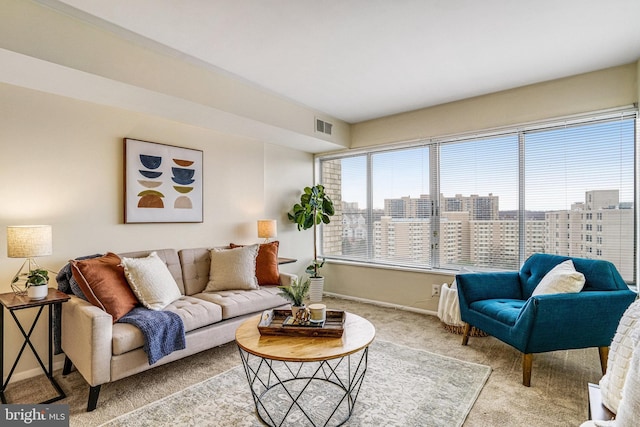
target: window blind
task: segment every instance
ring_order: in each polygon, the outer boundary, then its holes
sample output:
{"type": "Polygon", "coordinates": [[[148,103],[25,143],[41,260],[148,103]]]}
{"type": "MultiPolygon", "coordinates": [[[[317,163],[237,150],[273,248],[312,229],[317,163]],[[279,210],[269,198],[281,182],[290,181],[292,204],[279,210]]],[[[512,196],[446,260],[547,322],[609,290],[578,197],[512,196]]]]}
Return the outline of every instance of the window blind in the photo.
{"type": "Polygon", "coordinates": [[[524,196],[526,211],[534,213],[540,218],[529,218],[528,223],[543,220],[546,229],[544,245],[540,242],[527,246],[527,255],[542,246],[545,252],[568,256],[607,260],[613,262],[626,281],[634,283],[634,168],[635,120],[622,117],[618,119],[525,133],[525,192],[524,196]]]}
{"type": "Polygon", "coordinates": [[[461,270],[516,270],[528,256],[537,251],[571,256],[604,259],[613,262],[627,281],[635,283],[635,176],[636,110],[626,110],[531,125],[474,135],[455,136],[398,147],[380,148],[355,153],[320,156],[320,179],[336,202],[337,214],[331,224],[323,226],[321,234],[323,256],[379,264],[461,270]]]}

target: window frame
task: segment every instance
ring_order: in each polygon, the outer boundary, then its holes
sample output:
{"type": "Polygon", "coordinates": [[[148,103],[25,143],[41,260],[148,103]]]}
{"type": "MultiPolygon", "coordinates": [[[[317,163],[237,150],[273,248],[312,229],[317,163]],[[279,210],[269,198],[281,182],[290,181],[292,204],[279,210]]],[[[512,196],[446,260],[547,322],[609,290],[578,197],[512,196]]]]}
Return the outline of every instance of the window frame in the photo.
{"type": "Polygon", "coordinates": [[[460,269],[443,268],[440,263],[440,197],[433,197],[440,194],[440,150],[443,145],[455,142],[462,142],[517,134],[518,140],[518,228],[519,232],[518,253],[519,266],[524,264],[526,239],[526,217],[521,214],[525,209],[524,154],[526,133],[541,132],[557,129],[623,120],[634,120],[634,198],[633,203],[634,209],[633,234],[634,232],[633,283],[637,280],[639,238],[638,233],[638,222],[640,213],[636,210],[640,184],[639,176],[640,166],[637,147],[640,142],[638,120],[638,110],[635,105],[574,116],[546,120],[532,123],[508,126],[502,128],[416,140],[346,151],[341,151],[316,155],[316,180],[322,183],[322,162],[364,156],[366,165],[367,205],[365,217],[367,221],[367,259],[358,259],[351,257],[323,253],[323,226],[319,230],[320,254],[328,260],[336,260],[355,263],[359,265],[384,266],[403,269],[458,272],[460,269]],[[372,156],[381,153],[400,150],[414,149],[420,147],[427,148],[429,152],[429,189],[433,205],[431,215],[431,258],[430,265],[418,266],[372,259],[375,252],[375,228],[373,223],[372,156]]]}

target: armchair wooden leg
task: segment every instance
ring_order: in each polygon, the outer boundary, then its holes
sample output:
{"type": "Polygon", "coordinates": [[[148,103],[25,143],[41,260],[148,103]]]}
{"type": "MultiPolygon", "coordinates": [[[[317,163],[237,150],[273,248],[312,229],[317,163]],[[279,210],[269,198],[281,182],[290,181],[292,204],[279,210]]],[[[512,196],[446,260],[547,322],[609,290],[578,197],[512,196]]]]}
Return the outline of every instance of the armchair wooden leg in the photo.
{"type": "Polygon", "coordinates": [[[607,347],[598,347],[599,354],[601,366],[602,374],[605,375],[607,370],[607,366],[609,350],[609,349],[608,345],[607,347]]]}
{"type": "Polygon", "coordinates": [[[533,354],[529,353],[530,354],[523,354],[523,385],[529,387],[530,387],[531,378],[532,364],[533,354]]]}
{"type": "Polygon", "coordinates": [[[464,327],[463,333],[462,344],[463,345],[467,345],[471,328],[471,325],[468,323],[466,323],[464,327]]]}

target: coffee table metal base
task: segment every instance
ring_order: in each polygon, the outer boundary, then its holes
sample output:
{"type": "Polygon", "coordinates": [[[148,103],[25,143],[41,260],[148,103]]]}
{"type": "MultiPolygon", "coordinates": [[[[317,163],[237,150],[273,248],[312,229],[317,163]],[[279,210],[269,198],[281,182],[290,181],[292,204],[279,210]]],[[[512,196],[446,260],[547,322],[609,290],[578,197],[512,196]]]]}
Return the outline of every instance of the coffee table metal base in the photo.
{"type": "Polygon", "coordinates": [[[366,372],[368,359],[368,346],[358,352],[346,356],[328,360],[297,362],[273,360],[249,353],[238,347],[259,418],[266,424],[270,426],[339,426],[345,423],[351,415],[366,372]]]}

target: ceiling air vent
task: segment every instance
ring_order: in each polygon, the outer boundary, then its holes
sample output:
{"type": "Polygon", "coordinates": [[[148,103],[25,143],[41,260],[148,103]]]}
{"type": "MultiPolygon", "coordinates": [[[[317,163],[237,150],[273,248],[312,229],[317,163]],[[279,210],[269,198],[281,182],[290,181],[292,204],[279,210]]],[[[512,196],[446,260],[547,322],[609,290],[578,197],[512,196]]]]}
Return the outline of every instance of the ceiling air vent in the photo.
{"type": "Polygon", "coordinates": [[[316,119],[316,132],[321,133],[328,135],[332,135],[332,130],[333,124],[330,123],[317,118],[316,119]]]}

